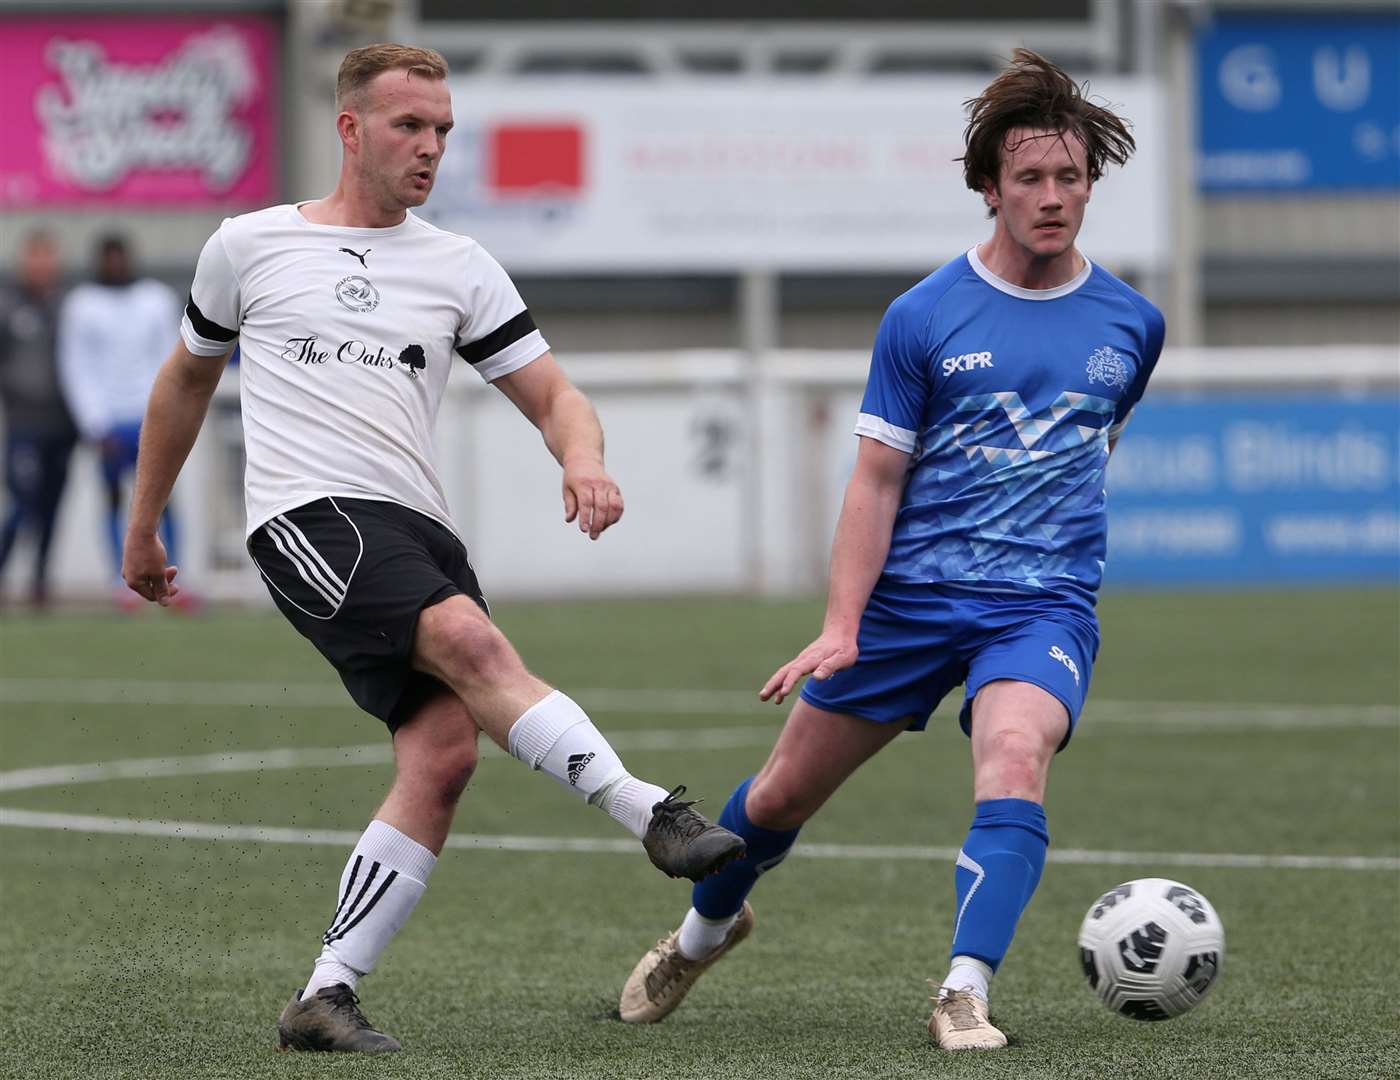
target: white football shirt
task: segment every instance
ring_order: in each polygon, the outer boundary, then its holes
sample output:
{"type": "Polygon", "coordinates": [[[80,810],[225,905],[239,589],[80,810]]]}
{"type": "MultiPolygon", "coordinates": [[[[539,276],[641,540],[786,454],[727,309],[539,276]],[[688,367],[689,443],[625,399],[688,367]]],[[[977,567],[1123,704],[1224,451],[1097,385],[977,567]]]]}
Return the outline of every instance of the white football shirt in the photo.
{"type": "Polygon", "coordinates": [[[325,496],[395,501],[454,528],[433,458],[433,427],[451,367],[461,358],[489,382],[522,368],[549,350],[518,293],[502,267],[475,241],[432,226],[409,212],[403,222],[390,228],[353,228],[310,223],[295,205],[281,205],[225,220],[201,252],[180,332],[195,355],[221,355],[239,340],[241,405],[246,449],[245,495],[248,534],[278,514],[325,496]]]}

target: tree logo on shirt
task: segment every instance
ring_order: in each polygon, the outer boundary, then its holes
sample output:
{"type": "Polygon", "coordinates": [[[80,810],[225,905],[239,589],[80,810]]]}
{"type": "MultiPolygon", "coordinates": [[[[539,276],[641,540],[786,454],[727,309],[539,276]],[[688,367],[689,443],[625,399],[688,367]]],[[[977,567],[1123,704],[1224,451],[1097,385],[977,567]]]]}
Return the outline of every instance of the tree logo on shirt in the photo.
{"type": "Polygon", "coordinates": [[[1105,346],[1096,350],[1088,360],[1086,371],[1090,383],[1101,382],[1111,388],[1126,389],[1129,376],[1128,366],[1124,358],[1111,347],[1105,346]]]}
{"type": "Polygon", "coordinates": [[[359,313],[367,313],[373,311],[380,304],[380,294],[373,284],[364,276],[352,275],[343,278],[335,284],[334,292],[338,301],[349,310],[359,313]]]}
{"type": "Polygon", "coordinates": [[[418,378],[418,372],[426,368],[426,360],[423,346],[416,344],[409,344],[401,351],[398,357],[398,363],[404,366],[410,376],[414,378],[418,378]]]}

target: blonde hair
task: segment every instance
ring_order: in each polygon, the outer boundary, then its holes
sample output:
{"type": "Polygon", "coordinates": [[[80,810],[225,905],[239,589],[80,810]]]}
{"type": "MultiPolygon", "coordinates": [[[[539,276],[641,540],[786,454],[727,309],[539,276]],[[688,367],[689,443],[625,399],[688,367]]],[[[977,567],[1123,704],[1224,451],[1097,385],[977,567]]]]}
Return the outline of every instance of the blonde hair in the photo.
{"type": "Polygon", "coordinates": [[[378,43],[355,49],[346,54],[339,68],[336,89],[336,105],[343,110],[351,98],[363,90],[373,78],[384,71],[403,70],[410,74],[436,80],[445,79],[448,74],[448,63],[440,53],[434,50],[392,43],[378,43]]]}

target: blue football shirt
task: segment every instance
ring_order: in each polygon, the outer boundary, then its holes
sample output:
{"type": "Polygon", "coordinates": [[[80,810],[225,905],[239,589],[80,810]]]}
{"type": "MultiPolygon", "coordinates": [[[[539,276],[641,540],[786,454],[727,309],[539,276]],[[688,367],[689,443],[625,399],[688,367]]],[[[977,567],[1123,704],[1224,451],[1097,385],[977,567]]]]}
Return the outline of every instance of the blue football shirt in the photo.
{"type": "Polygon", "coordinates": [[[1027,290],[1003,281],[983,266],[974,249],[944,266],[893,302],[880,325],[856,432],[913,455],[882,577],[903,584],[948,582],[993,591],[1067,594],[1091,601],[1101,581],[1107,542],[1104,478],[1109,446],[1142,394],[1160,352],[1166,324],[1156,307],[1113,275],[1089,262],[1074,279],[1052,290],[1027,290]]]}

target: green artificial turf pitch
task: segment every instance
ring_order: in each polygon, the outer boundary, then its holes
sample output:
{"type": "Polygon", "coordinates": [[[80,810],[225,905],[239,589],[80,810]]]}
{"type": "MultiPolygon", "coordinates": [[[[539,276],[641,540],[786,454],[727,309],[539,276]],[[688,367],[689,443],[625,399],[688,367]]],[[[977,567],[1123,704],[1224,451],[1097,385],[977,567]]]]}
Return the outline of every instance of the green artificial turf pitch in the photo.
{"type": "MultiPolygon", "coordinates": [[[[1089,711],[1051,776],[1052,860],[994,988],[993,1011],[1013,1045],[996,1054],[944,1055],[926,1041],[926,979],[943,975],[953,910],[951,864],[908,849],[957,847],[970,816],[968,750],[947,703],[924,735],[906,735],[858,774],[803,833],[808,845],[889,845],[902,857],[794,857],[754,892],[758,929],[664,1025],[632,1029],[608,1016],[634,960],[682,916],[689,895],[634,851],[447,850],[418,911],[362,988],[366,1012],[408,1048],[393,1058],[276,1054],[274,1018],[315,955],[348,846],[211,840],[0,825],[0,1077],[149,1078],[388,1077],[737,1078],[945,1076],[1362,1078],[1399,1076],[1400,836],[1397,592],[1110,593],[1089,711]],[[1122,879],[1157,875],[1187,880],[1218,907],[1228,936],[1222,981],[1196,1012],[1166,1024],[1139,1024],[1107,1013],[1090,994],[1078,969],[1074,936],[1089,902],[1122,879]],[[1363,868],[1167,864],[1151,854],[1364,857],[1363,868]],[[1054,850],[1091,852],[1082,861],[1054,861],[1054,850]],[[1092,852],[1131,852],[1119,866],[1092,852]]],[[[350,706],[324,662],[274,615],[217,612],[193,619],[155,611],[142,616],[8,616],[0,624],[0,811],[356,832],[370,816],[389,778],[382,727],[350,706]],[[199,773],[137,765],[127,777],[14,779],[17,770],[155,758],[368,745],[368,763],[199,773]]],[[[819,629],[820,604],[711,599],[499,605],[498,618],[533,668],[577,697],[615,739],[632,771],[666,785],[683,782],[716,814],[735,782],[759,767],[785,710],[759,706],[752,691],[819,629]]],[[[625,840],[604,816],[499,753],[485,757],[458,814],[454,843],[471,836],[625,840]]]]}

